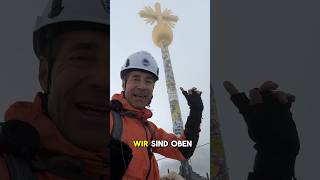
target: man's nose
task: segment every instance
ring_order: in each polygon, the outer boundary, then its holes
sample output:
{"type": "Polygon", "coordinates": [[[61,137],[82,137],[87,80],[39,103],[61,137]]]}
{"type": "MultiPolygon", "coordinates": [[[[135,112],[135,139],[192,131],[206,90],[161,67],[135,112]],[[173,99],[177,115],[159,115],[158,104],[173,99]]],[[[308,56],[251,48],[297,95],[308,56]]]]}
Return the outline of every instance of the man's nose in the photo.
{"type": "Polygon", "coordinates": [[[137,88],[144,90],[147,89],[148,86],[147,86],[146,82],[142,81],[139,81],[138,85],[137,83],[137,88]]]}

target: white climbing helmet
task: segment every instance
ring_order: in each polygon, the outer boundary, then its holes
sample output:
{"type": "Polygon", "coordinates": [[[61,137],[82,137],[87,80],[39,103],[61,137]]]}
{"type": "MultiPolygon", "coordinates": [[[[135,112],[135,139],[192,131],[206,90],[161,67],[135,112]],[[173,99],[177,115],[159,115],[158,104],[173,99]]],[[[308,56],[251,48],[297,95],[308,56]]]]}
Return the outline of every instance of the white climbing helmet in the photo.
{"type": "Polygon", "coordinates": [[[129,56],[124,65],[122,66],[120,74],[121,78],[124,79],[125,72],[129,70],[135,70],[133,69],[141,70],[149,72],[155,76],[156,80],[160,79],[159,78],[159,69],[157,63],[154,58],[151,54],[145,51],[139,51],[129,56]]]}
{"type": "Polygon", "coordinates": [[[41,55],[41,51],[43,47],[44,38],[46,38],[48,29],[49,29],[55,25],[64,23],[63,27],[65,26],[65,23],[72,23],[74,24],[79,23],[86,24],[87,28],[91,25],[97,25],[110,26],[110,0],[48,0],[47,5],[42,14],[42,15],[37,17],[34,29],[34,36],[33,43],[35,52],[38,57],[41,55]]]}

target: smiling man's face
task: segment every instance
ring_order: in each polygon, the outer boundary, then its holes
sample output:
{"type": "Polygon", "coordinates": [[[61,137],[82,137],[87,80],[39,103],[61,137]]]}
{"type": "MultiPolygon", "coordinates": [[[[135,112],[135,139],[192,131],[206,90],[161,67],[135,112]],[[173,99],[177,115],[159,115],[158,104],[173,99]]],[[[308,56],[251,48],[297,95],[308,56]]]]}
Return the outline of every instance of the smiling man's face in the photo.
{"type": "Polygon", "coordinates": [[[55,61],[52,70],[52,79],[50,87],[50,92],[48,98],[48,112],[50,117],[65,138],[72,143],[80,147],[87,149],[100,149],[106,145],[107,137],[107,118],[109,114],[107,111],[107,105],[109,97],[109,56],[110,52],[109,43],[109,33],[105,32],[92,31],[88,30],[65,32],[57,37],[59,38],[58,45],[54,52],[55,61]]]}
{"type": "Polygon", "coordinates": [[[123,87],[125,91],[125,97],[132,106],[139,109],[145,108],[150,102],[151,101],[155,82],[154,76],[150,73],[142,71],[132,71],[127,74],[127,81],[123,83],[123,87]]]}

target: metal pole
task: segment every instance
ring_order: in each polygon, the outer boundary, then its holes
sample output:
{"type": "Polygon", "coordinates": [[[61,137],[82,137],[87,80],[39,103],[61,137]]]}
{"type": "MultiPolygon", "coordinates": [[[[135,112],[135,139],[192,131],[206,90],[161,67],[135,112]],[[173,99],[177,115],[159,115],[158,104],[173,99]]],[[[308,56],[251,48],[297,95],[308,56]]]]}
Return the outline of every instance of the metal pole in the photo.
{"type": "MultiPolygon", "coordinates": [[[[162,55],[164,68],[166,81],[167,90],[169,101],[172,120],[173,126],[173,132],[178,135],[181,135],[183,132],[183,122],[181,117],[181,113],[177,92],[176,85],[174,77],[172,65],[168,47],[168,44],[164,41],[163,40],[161,49],[162,55]]],[[[185,178],[187,178],[189,173],[188,171],[188,167],[189,165],[188,161],[181,161],[182,174],[181,175],[185,178]]]]}
{"type": "Polygon", "coordinates": [[[172,118],[173,128],[173,132],[178,135],[181,135],[183,132],[183,122],[181,117],[181,113],[179,103],[175,81],[169,52],[167,43],[163,41],[163,45],[161,49],[165,74],[167,90],[170,105],[170,109],[172,118]]]}

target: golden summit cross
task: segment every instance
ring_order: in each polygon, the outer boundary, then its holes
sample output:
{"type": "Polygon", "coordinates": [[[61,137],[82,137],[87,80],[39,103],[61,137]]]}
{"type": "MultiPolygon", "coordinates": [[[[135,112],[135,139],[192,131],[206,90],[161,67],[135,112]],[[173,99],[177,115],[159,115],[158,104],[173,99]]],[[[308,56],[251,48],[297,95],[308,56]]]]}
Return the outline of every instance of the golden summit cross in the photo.
{"type": "Polygon", "coordinates": [[[156,3],[155,6],[155,12],[150,6],[146,6],[143,10],[142,9],[139,13],[140,16],[144,18],[146,22],[152,25],[153,23],[157,21],[158,24],[164,23],[168,24],[172,29],[178,20],[178,17],[174,15],[172,15],[172,11],[166,8],[162,13],[160,3],[156,3]]]}

